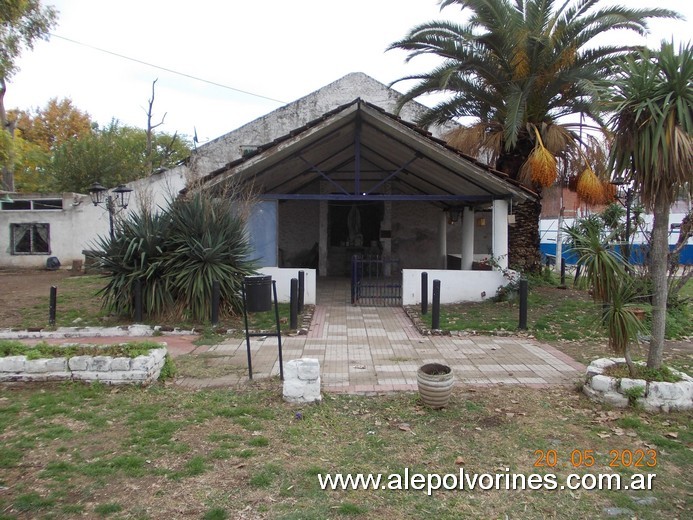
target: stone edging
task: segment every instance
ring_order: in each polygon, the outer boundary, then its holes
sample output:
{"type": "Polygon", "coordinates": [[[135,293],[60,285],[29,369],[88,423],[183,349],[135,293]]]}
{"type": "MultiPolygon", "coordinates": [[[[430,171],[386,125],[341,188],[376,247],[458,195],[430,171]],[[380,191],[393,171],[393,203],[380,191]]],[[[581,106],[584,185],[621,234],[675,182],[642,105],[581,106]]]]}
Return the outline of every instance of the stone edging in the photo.
{"type": "Polygon", "coordinates": [[[48,339],[69,338],[102,337],[151,337],[157,334],[181,335],[196,334],[195,330],[172,329],[159,326],[153,326],[138,324],[110,327],[59,327],[54,330],[42,329],[17,330],[11,329],[0,329],[0,339],[48,339]]]}
{"type": "Polygon", "coordinates": [[[675,383],[661,382],[649,382],[641,379],[617,378],[602,374],[608,367],[625,362],[625,358],[600,358],[590,363],[586,372],[586,381],[583,387],[583,391],[590,399],[621,408],[629,406],[630,401],[626,393],[631,389],[642,387],[643,395],[635,400],[635,405],[641,405],[646,411],[662,411],[666,412],[688,410],[693,409],[693,378],[684,373],[671,369],[673,373],[681,377],[681,381],[675,383]]]}
{"type": "MultiPolygon", "coordinates": [[[[110,327],[59,327],[53,330],[47,329],[0,329],[0,340],[23,339],[50,339],[104,337],[152,337],[168,335],[189,335],[198,334],[199,330],[193,328],[189,330],[160,326],[152,326],[140,324],[133,324],[110,327]]],[[[303,313],[300,317],[299,328],[295,334],[299,335],[306,335],[310,327],[315,309],[315,305],[305,305],[303,313]]],[[[222,334],[246,333],[243,329],[234,329],[216,328],[215,333],[222,334]]],[[[253,333],[276,333],[276,330],[249,330],[253,333]]]]}
{"type": "MultiPolygon", "coordinates": [[[[165,361],[165,357],[167,353],[166,344],[162,343],[162,347],[151,349],[147,355],[138,356],[134,358],[105,356],[81,356],[54,358],[29,359],[25,356],[11,356],[0,358],[0,382],[37,382],[74,380],[90,382],[99,381],[105,384],[115,385],[122,384],[134,384],[147,385],[157,380],[165,361]]],[[[98,350],[98,345],[93,348],[98,350]]]]}

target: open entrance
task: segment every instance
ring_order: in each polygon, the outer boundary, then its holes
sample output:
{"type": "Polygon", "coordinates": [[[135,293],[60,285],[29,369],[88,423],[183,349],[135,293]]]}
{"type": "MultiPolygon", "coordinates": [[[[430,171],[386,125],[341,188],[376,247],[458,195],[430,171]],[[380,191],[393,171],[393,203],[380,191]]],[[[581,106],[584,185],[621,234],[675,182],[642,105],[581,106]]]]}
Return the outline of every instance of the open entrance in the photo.
{"type": "Polygon", "coordinates": [[[328,276],[342,276],[347,277],[351,275],[351,260],[354,255],[365,256],[381,255],[382,250],[380,239],[380,229],[384,213],[384,203],[380,201],[361,202],[339,201],[330,201],[328,205],[328,276]]]}

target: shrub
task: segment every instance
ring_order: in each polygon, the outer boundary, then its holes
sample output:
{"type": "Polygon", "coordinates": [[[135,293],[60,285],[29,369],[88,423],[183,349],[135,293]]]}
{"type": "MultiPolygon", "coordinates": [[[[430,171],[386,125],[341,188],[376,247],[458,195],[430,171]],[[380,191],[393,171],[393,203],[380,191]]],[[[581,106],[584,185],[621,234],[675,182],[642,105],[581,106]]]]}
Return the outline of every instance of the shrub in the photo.
{"type": "Polygon", "coordinates": [[[637,342],[638,334],[644,332],[644,326],[633,311],[633,303],[636,297],[635,286],[628,272],[629,265],[614,249],[610,244],[610,236],[605,231],[603,220],[596,216],[591,216],[580,220],[566,231],[570,237],[571,247],[578,256],[577,264],[592,291],[594,302],[602,304],[602,319],[608,331],[609,346],[615,354],[624,356],[631,375],[635,374],[635,368],[630,356],[629,347],[631,343],[637,342]]]}
{"type": "Polygon", "coordinates": [[[207,317],[212,297],[212,285],[215,280],[220,282],[221,312],[240,312],[242,308],[241,288],[244,277],[255,272],[253,264],[247,260],[250,250],[243,220],[232,212],[228,199],[211,199],[198,194],[189,199],[178,199],[170,207],[168,214],[170,218],[170,233],[166,240],[170,251],[166,256],[164,268],[171,289],[176,295],[177,314],[184,318],[202,321],[207,317]]]}
{"type": "Polygon", "coordinates": [[[110,281],[100,293],[105,308],[120,315],[135,317],[134,297],[137,280],[141,282],[143,313],[151,318],[167,317],[202,322],[207,320],[211,311],[212,285],[215,280],[220,282],[220,312],[229,314],[242,310],[241,285],[244,277],[255,273],[254,262],[248,259],[250,248],[246,234],[243,218],[234,212],[232,199],[213,199],[198,193],[174,201],[166,208],[157,213],[145,211],[139,214],[132,213],[117,222],[115,237],[102,236],[97,239],[95,255],[110,281]]]}
{"type": "Polygon", "coordinates": [[[109,280],[107,286],[100,292],[104,307],[121,315],[134,316],[134,296],[136,279],[141,281],[143,313],[150,316],[160,316],[173,306],[173,298],[164,267],[164,261],[168,253],[167,237],[170,226],[170,219],[166,213],[153,213],[144,210],[141,214],[132,213],[116,223],[116,232],[113,240],[106,236],[97,237],[95,255],[109,280]]]}

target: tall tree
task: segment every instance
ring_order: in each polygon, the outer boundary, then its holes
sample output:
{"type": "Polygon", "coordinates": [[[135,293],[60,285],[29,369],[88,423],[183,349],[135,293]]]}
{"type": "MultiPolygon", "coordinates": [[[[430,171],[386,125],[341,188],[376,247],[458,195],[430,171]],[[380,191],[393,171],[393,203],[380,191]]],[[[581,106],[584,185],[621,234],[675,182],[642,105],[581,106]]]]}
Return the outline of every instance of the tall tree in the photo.
{"type": "Polygon", "coordinates": [[[89,114],[78,109],[69,98],[58,99],[53,97],[47,103],[45,107],[28,111],[20,110],[9,112],[8,119],[14,122],[16,128],[24,139],[41,147],[44,151],[49,152],[56,147],[72,139],[83,137],[91,133],[93,124],[89,114]]]}
{"type": "MultiPolygon", "coordinates": [[[[647,20],[654,17],[680,17],[677,13],[662,9],[633,9],[613,5],[599,8],[600,0],[440,0],[441,9],[455,4],[468,19],[462,25],[451,21],[432,21],[412,28],[405,38],[388,47],[408,51],[407,61],[421,55],[432,55],[441,58],[441,63],[429,72],[405,77],[395,81],[418,80],[404,96],[401,103],[429,94],[444,94],[444,99],[417,122],[422,125],[443,124],[464,117],[473,117],[476,123],[450,135],[450,144],[487,158],[499,170],[541,192],[541,188],[550,186],[557,177],[556,157],[577,144],[576,136],[563,124],[565,117],[583,114],[593,121],[600,121],[598,110],[591,102],[594,83],[609,74],[615,57],[632,52],[635,48],[618,43],[595,45],[595,39],[618,28],[644,35],[647,31],[647,20]]],[[[540,268],[539,237],[540,201],[529,201],[516,208],[516,224],[509,229],[510,266],[533,272],[540,268]]],[[[584,174],[592,181],[597,180],[588,164],[584,174]]]]}
{"type": "Polygon", "coordinates": [[[76,108],[70,99],[66,98],[60,100],[53,98],[43,107],[32,110],[9,110],[7,117],[10,125],[15,128],[13,144],[13,169],[15,190],[21,192],[44,192],[50,190],[50,181],[49,166],[54,152],[62,145],[72,140],[87,136],[92,132],[92,121],[88,114],[76,108]]]}
{"type": "MultiPolygon", "coordinates": [[[[16,61],[24,48],[32,49],[36,40],[47,38],[50,30],[57,22],[57,11],[51,6],[43,6],[40,0],[0,0],[0,131],[7,132],[13,137],[13,129],[9,128],[4,105],[4,98],[7,88],[7,83],[18,70],[16,61]]],[[[12,154],[10,149],[6,159],[3,163],[2,186],[8,191],[14,191],[13,167],[11,163],[12,154]]]]}
{"type": "Polygon", "coordinates": [[[650,244],[650,274],[653,286],[652,335],[648,357],[648,367],[657,368],[661,365],[665,333],[668,288],[667,271],[669,220],[670,208],[680,190],[685,189],[693,197],[693,49],[690,43],[681,46],[677,54],[673,43],[663,42],[657,51],[644,51],[636,57],[628,58],[609,83],[608,92],[614,114],[610,121],[614,134],[612,161],[615,173],[625,173],[645,206],[653,212],[654,219],[650,244]]]}
{"type": "Polygon", "coordinates": [[[147,132],[142,129],[122,125],[115,120],[103,128],[97,128],[89,134],[78,139],[71,139],[54,149],[48,169],[47,188],[53,191],[69,191],[84,193],[93,182],[97,181],[106,186],[113,186],[145,177],[151,173],[150,164],[166,168],[171,167],[188,157],[190,153],[190,145],[178,137],[162,133],[155,134],[153,138],[151,154],[147,152],[147,132]]]}

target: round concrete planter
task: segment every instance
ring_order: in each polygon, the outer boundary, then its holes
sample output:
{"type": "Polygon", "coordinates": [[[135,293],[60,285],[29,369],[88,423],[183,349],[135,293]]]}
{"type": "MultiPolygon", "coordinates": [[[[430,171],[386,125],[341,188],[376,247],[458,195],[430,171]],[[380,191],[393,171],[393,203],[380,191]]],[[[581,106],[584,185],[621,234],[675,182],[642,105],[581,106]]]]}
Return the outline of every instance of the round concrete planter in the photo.
{"type": "Polygon", "coordinates": [[[590,399],[616,407],[626,407],[632,404],[638,405],[649,411],[661,411],[666,412],[688,410],[693,409],[693,378],[684,373],[671,369],[673,373],[681,377],[681,381],[673,383],[665,382],[649,382],[641,379],[621,378],[612,377],[604,374],[607,368],[617,364],[625,363],[625,358],[602,358],[594,361],[587,367],[586,380],[582,390],[590,399]],[[635,399],[628,399],[635,393],[641,395],[635,399]]]}
{"type": "Polygon", "coordinates": [[[420,367],[417,372],[417,382],[419,393],[424,403],[432,408],[437,409],[446,407],[449,401],[454,383],[454,375],[451,367],[437,363],[430,363],[420,367]]]}

